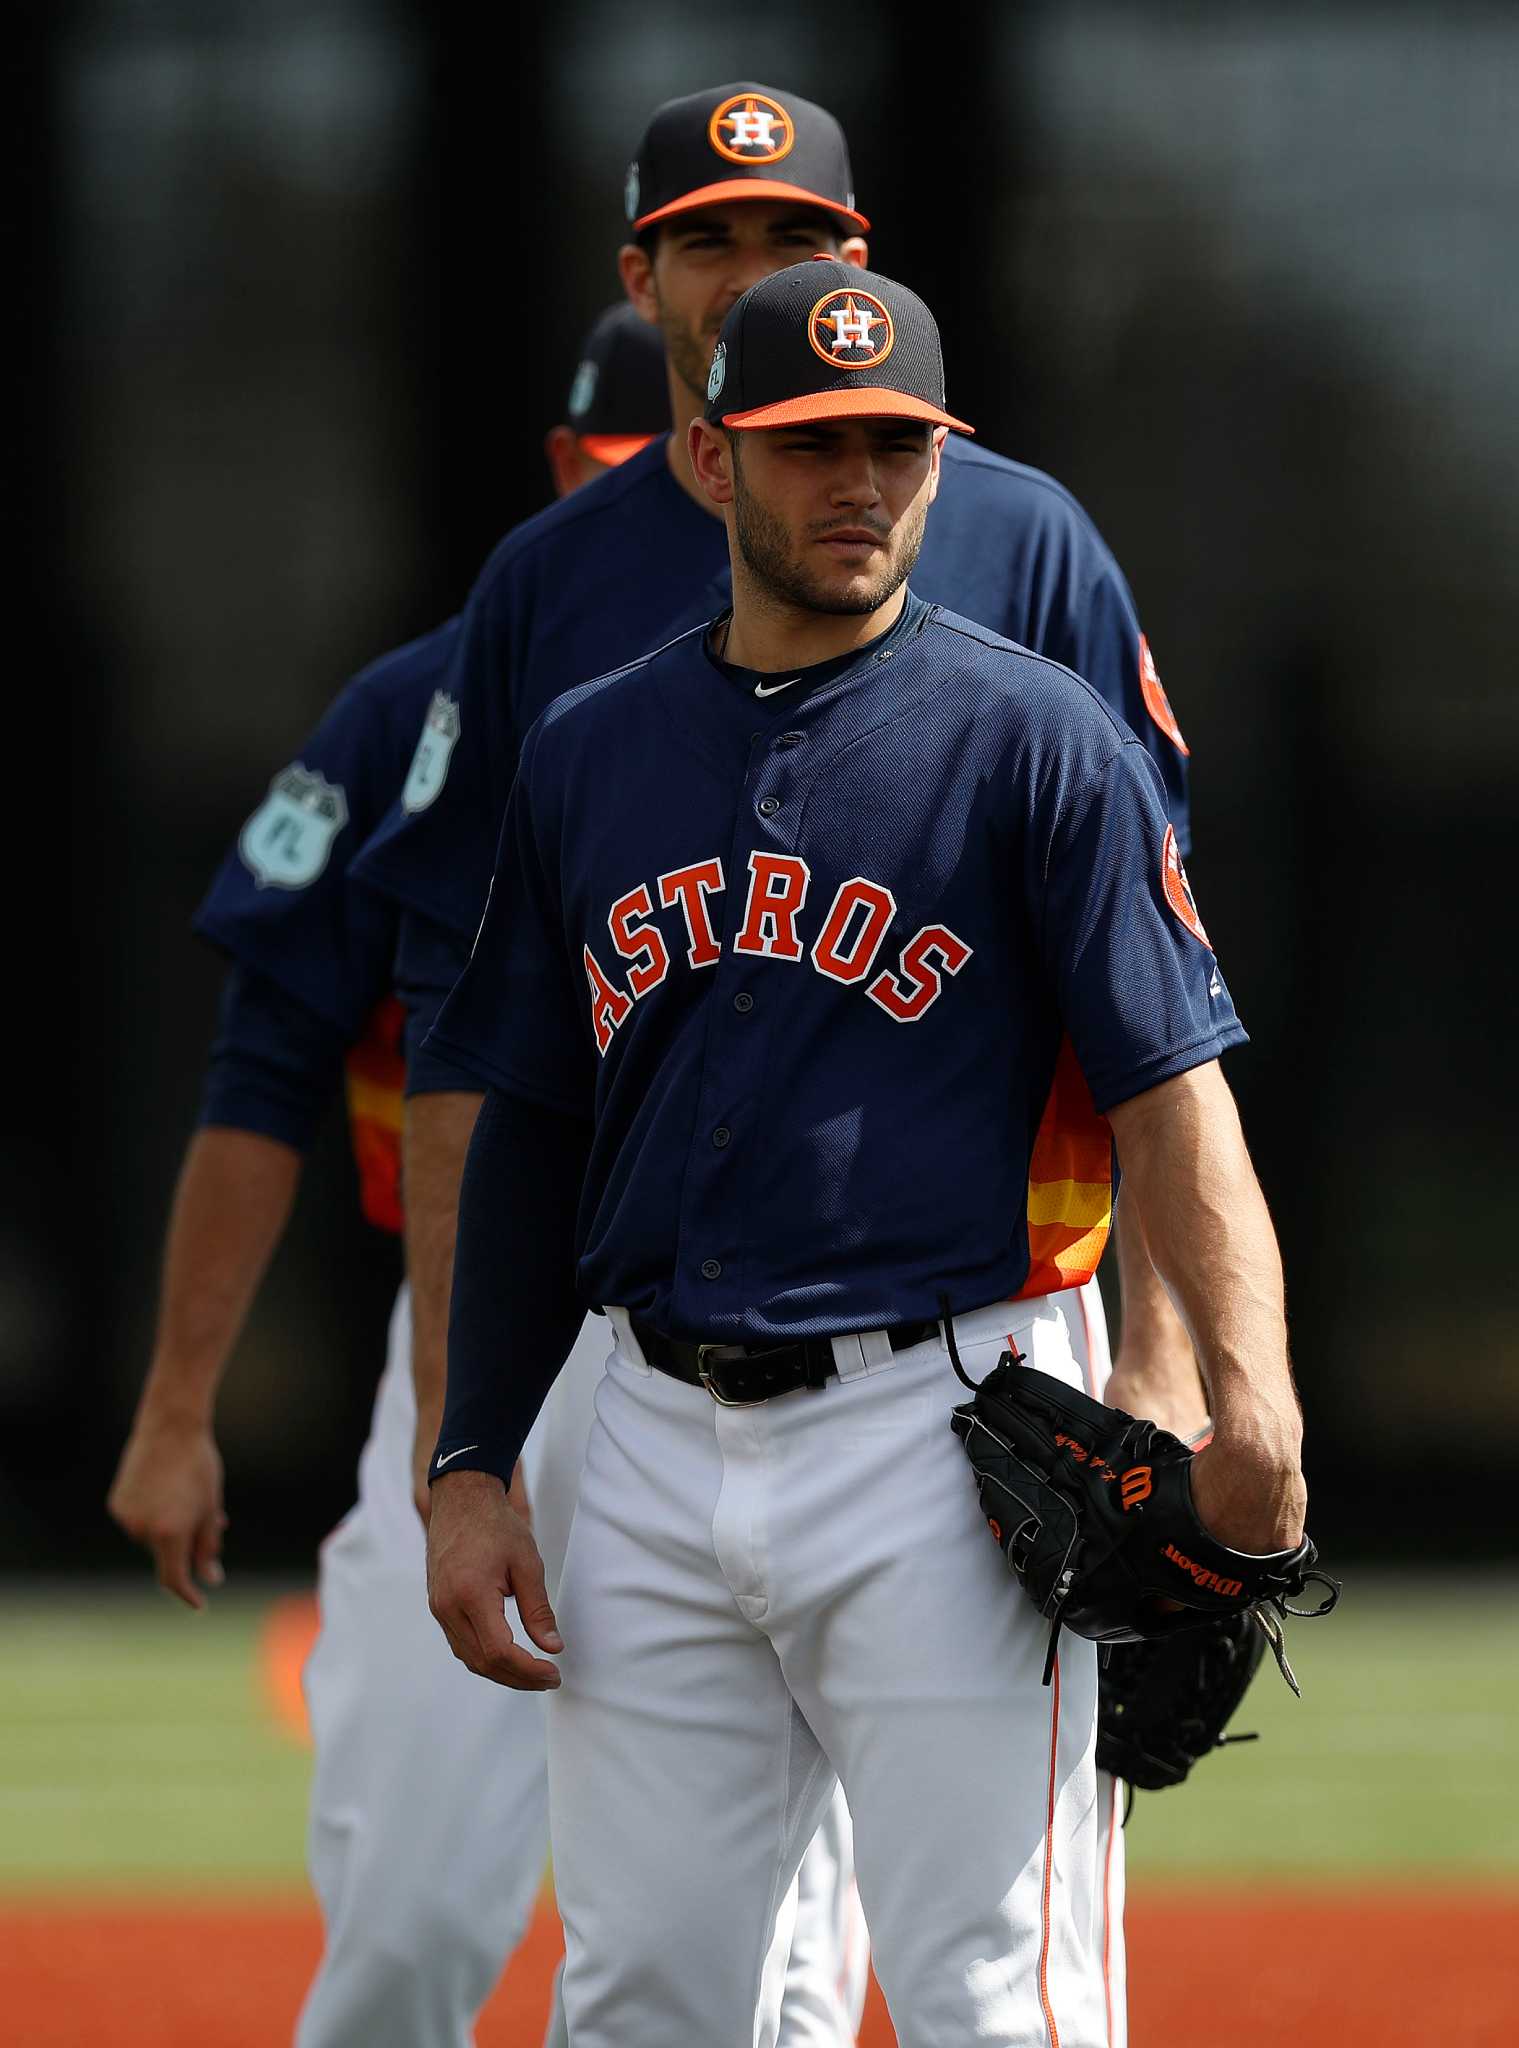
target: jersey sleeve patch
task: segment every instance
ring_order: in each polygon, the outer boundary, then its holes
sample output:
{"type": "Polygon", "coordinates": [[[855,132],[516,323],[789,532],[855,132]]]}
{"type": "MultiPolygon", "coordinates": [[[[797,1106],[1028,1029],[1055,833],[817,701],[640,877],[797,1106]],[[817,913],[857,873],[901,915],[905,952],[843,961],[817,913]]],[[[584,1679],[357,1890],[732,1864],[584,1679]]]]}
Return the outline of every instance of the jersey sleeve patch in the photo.
{"type": "Polygon", "coordinates": [[[1162,684],[1146,637],[1142,633],[1139,640],[1139,671],[1142,695],[1149,714],[1156,725],[1184,756],[1190,757],[1190,750],[1183,737],[1162,684]]]}
{"type": "Polygon", "coordinates": [[[458,700],[441,690],[434,692],[402,792],[402,809],[411,815],[425,810],[437,799],[446,781],[453,751],[459,737],[461,726],[458,700]]]}
{"type": "Polygon", "coordinates": [[[1200,918],[1182,860],[1174,828],[1167,825],[1162,854],[1162,875],[1164,891],[1168,904],[1185,927],[1200,942],[1212,952],[1211,942],[1200,918]]]}
{"type": "Polygon", "coordinates": [[[297,761],[283,769],[272,779],[266,799],[246,821],[238,840],[239,855],[259,888],[304,889],[317,879],[326,868],[335,840],[348,821],[349,814],[344,789],[297,761]]]}

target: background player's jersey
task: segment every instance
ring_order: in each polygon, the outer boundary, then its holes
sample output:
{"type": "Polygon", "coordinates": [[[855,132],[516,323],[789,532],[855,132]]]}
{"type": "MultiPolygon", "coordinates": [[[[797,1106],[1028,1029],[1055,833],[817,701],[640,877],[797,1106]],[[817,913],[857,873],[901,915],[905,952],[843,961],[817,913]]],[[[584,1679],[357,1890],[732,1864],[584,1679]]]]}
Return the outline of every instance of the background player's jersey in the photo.
{"type": "Polygon", "coordinates": [[[416,753],[418,731],[449,669],[460,627],[457,619],[374,662],[346,685],[292,762],[278,772],[226,858],[194,919],[195,930],[325,1022],[348,1043],[345,1089],[365,1215],[381,1228],[400,1230],[399,1159],[402,1084],[401,1007],[390,993],[395,949],[394,907],[347,880],[348,862],[401,791],[416,753]]]}
{"type": "MultiPolygon", "coordinates": [[[[379,892],[469,941],[477,929],[523,735],[544,708],[567,689],[647,652],[725,608],[729,600],[727,545],[723,524],[700,509],[670,477],[662,437],[623,467],[512,531],[487,563],[468,605],[448,693],[455,699],[459,736],[446,781],[429,783],[422,800],[396,804],[358,860],[354,873],[379,892]]],[[[1113,557],[1078,504],[1050,477],[951,438],[944,449],[942,480],[912,588],[1082,674],[1148,747],[1159,766],[1179,844],[1187,850],[1186,762],[1157,681],[1145,688],[1141,637],[1130,593],[1113,557]]]]}
{"type": "MultiPolygon", "coordinates": [[[[1047,1285],[1029,1229],[1062,1202],[1109,1207],[1112,1157],[1098,1113],[1241,1042],[1244,1036],[1189,894],[1152,761],[1094,693],[1066,671],[963,620],[911,600],[908,620],[845,667],[829,662],[768,702],[717,669],[699,628],[655,655],[560,699],[530,732],[502,836],[495,886],[470,962],[432,1034],[440,1055],[492,1086],[596,1123],[577,1244],[582,1298],[625,1306],[664,1331],[738,1343],[861,1329],[937,1315],[941,1288],[958,1311],[1047,1285]],[[1062,1189],[1046,1172],[1060,1154],[1052,1114],[1101,1144],[1091,1184],[1062,1189]],[[1065,1033],[1088,1088],[1056,1087],[1065,1033]]],[[[1099,1226],[1060,1285],[1086,1277],[1102,1252],[1099,1226]]]]}

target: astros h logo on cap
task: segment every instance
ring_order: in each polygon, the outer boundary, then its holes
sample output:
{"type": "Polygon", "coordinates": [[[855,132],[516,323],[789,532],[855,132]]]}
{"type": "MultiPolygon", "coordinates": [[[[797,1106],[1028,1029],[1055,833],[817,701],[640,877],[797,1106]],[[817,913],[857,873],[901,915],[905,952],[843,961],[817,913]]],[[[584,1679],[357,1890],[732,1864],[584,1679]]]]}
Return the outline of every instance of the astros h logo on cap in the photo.
{"type": "Polygon", "coordinates": [[[819,299],[809,315],[807,333],[813,349],[827,363],[863,369],[883,362],[893,346],[896,331],[890,314],[880,298],[852,287],[831,292],[819,299]]]}
{"type": "Polygon", "coordinates": [[[739,93],[723,101],[714,111],[708,125],[709,141],[720,156],[735,163],[776,162],[790,153],[795,141],[795,123],[779,101],[760,92],[739,93]]]}
{"type": "Polygon", "coordinates": [[[867,231],[870,222],[856,209],[846,141],[838,122],[827,110],[790,92],[785,94],[751,81],[734,81],[662,104],[650,120],[629,170],[624,197],[626,214],[636,233],[696,209],[748,200],[816,207],[832,217],[843,235],[867,231]]]}
{"type": "Polygon", "coordinates": [[[834,257],[819,255],[771,275],[748,289],[728,311],[713,357],[704,416],[709,423],[731,429],[759,430],[867,418],[902,418],[966,433],[974,430],[947,410],[939,330],[927,305],[905,286],[834,257]]]}

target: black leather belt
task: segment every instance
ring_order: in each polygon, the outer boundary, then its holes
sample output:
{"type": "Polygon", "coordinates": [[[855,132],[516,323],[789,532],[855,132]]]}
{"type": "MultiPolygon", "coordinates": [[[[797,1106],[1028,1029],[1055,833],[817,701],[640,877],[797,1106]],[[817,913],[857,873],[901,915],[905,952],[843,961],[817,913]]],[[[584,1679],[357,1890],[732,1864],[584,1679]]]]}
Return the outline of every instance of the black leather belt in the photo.
{"type": "MultiPolygon", "coordinates": [[[[647,1364],[688,1384],[703,1386],[720,1405],[751,1405],[800,1388],[819,1388],[838,1371],[830,1339],[812,1338],[770,1347],[701,1343],[668,1338],[631,1318],[631,1327],[647,1364]]],[[[893,1353],[925,1341],[937,1331],[939,1324],[931,1320],[894,1326],[885,1332],[893,1353]]]]}

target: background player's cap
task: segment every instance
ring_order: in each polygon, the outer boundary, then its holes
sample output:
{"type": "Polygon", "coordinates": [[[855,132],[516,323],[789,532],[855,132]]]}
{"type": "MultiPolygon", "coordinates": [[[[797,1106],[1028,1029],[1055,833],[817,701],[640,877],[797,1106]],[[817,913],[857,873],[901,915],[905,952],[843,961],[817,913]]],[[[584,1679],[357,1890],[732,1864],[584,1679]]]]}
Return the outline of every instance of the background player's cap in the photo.
{"type": "Polygon", "coordinates": [[[603,312],[587,335],[567,401],[567,421],[584,452],[597,461],[613,466],[628,459],[671,423],[664,345],[660,331],[641,320],[625,301],[603,312]]]}
{"type": "Polygon", "coordinates": [[[635,231],[705,205],[752,199],[789,200],[826,209],[850,231],[867,231],[870,222],[856,210],[847,145],[840,124],[826,110],[795,95],[755,85],[730,84],[666,102],[653,114],[628,172],[625,196],[626,214],[635,231]]]}
{"type": "Polygon", "coordinates": [[[974,428],[946,412],[942,355],[937,325],[925,302],[899,283],[833,258],[817,257],[770,275],[746,291],[728,312],[712,359],[704,417],[730,428],[758,429],[855,417],[905,417],[972,434],[974,428]]]}

